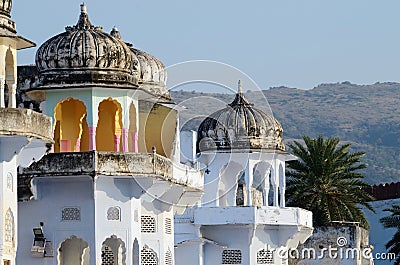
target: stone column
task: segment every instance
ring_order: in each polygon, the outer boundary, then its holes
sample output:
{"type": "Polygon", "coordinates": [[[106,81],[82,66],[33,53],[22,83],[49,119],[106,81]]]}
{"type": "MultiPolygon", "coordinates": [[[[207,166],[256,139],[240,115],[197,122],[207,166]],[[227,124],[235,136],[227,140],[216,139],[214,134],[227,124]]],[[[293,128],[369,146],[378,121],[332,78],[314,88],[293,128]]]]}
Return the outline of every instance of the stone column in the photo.
{"type": "Polygon", "coordinates": [[[126,128],[122,128],[122,152],[129,152],[128,137],[128,129],[126,128]]]}
{"type": "Polygon", "coordinates": [[[5,80],[2,78],[0,78],[0,107],[5,108],[5,80]]]}
{"type": "Polygon", "coordinates": [[[114,151],[116,152],[120,152],[120,145],[121,139],[121,135],[114,135],[114,151]]]}
{"type": "Polygon", "coordinates": [[[8,96],[9,100],[8,103],[8,107],[12,108],[16,108],[16,93],[17,85],[15,84],[13,84],[9,86],[8,96]]]}
{"type": "Polygon", "coordinates": [[[252,206],[252,194],[253,176],[253,168],[250,164],[250,162],[249,162],[246,168],[245,173],[245,179],[247,195],[247,203],[244,205],[248,206],[252,206]]]}
{"type": "Polygon", "coordinates": [[[270,171],[268,168],[267,171],[265,173],[263,183],[264,184],[263,191],[263,206],[268,206],[269,204],[269,200],[268,195],[269,197],[270,181],[270,171]]]}
{"type": "Polygon", "coordinates": [[[131,132],[132,142],[132,152],[138,153],[136,152],[138,152],[138,133],[136,132],[131,132]]]}
{"type": "Polygon", "coordinates": [[[90,151],[96,150],[96,127],[94,126],[90,126],[89,129],[89,147],[90,151]]]}

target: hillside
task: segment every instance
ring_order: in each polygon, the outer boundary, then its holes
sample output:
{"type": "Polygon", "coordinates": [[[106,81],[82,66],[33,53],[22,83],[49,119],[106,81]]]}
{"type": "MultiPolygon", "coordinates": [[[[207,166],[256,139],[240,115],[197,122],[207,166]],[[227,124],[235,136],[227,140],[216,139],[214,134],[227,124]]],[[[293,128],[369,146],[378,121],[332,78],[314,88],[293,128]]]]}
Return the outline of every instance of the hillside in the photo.
{"type": "MultiPolygon", "coordinates": [[[[268,106],[263,96],[267,99],[275,116],[281,123],[284,129],[284,137],[286,142],[301,138],[302,135],[315,136],[320,135],[338,137],[343,141],[352,142],[354,151],[358,150],[366,152],[365,161],[368,165],[365,174],[369,183],[376,183],[396,181],[400,181],[400,83],[378,83],[371,85],[357,85],[346,82],[334,84],[323,84],[310,90],[302,90],[293,88],[281,87],[272,88],[259,92],[247,92],[246,95],[256,107],[268,111],[268,106]]],[[[212,94],[180,91],[176,91],[171,93],[174,101],[188,107],[182,114],[181,123],[187,128],[193,129],[198,126],[203,117],[222,107],[233,99],[234,94],[212,94]]]]}

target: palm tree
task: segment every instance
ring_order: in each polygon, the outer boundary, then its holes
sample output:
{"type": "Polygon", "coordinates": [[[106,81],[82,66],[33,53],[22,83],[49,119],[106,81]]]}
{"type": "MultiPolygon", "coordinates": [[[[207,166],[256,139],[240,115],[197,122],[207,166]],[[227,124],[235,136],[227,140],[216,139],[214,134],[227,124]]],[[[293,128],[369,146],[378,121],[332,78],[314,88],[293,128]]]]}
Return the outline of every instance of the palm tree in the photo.
{"type": "Polygon", "coordinates": [[[364,189],[368,184],[363,181],[364,175],[358,171],[364,169],[367,165],[360,162],[360,158],[364,156],[364,152],[349,152],[350,144],[345,144],[339,145],[339,138],[329,138],[325,140],[322,136],[315,138],[304,136],[303,138],[305,146],[295,140],[293,144],[288,145],[292,150],[293,154],[300,159],[288,162],[288,170],[287,174],[288,178],[287,185],[288,205],[300,207],[312,211],[313,215],[314,226],[324,226],[329,224],[334,221],[359,222],[362,227],[369,228],[369,225],[359,205],[362,205],[373,212],[372,206],[367,202],[374,199],[364,189]]]}
{"type": "Polygon", "coordinates": [[[400,265],[400,205],[392,205],[392,208],[386,209],[383,211],[387,211],[391,213],[391,215],[386,217],[381,218],[380,221],[384,226],[386,228],[393,228],[397,229],[396,233],[393,236],[391,240],[387,242],[385,246],[387,250],[391,253],[392,253],[396,254],[397,258],[395,261],[394,265],[400,265]]]}

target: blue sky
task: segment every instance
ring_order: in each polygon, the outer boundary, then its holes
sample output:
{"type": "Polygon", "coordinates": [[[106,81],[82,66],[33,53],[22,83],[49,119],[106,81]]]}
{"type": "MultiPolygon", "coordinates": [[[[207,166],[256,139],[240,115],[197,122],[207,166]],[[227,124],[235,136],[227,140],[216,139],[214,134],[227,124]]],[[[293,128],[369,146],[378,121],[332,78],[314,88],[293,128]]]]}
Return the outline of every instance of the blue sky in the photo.
{"type": "MultiPolygon", "coordinates": [[[[375,1],[363,0],[299,0],[287,1],[283,0],[247,1],[220,0],[186,1],[162,1],[148,0],[144,1],[122,0],[109,1],[101,0],[86,0],[88,12],[93,24],[104,27],[105,32],[109,32],[114,25],[118,27],[125,41],[134,43],[137,48],[147,51],[162,60],[167,66],[189,60],[208,60],[219,61],[239,68],[251,77],[262,88],[280,85],[308,89],[323,83],[333,83],[345,81],[361,84],[390,81],[400,81],[400,0],[375,1]]],[[[39,45],[52,36],[64,31],[64,26],[76,24],[79,14],[81,1],[73,0],[14,0],[12,18],[17,24],[18,33],[25,37],[34,41],[39,45]]],[[[19,52],[18,64],[29,64],[34,62],[35,48],[19,52]]]]}

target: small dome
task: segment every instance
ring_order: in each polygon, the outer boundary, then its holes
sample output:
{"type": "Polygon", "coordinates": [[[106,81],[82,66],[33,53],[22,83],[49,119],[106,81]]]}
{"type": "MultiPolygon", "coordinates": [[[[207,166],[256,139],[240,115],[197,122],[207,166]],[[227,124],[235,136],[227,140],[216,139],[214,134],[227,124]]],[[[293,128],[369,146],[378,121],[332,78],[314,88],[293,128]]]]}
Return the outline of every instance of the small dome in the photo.
{"type": "Polygon", "coordinates": [[[9,17],[10,17],[10,15],[12,7],[12,0],[3,0],[1,1],[0,2],[0,14],[5,15],[9,17]]]}
{"type": "Polygon", "coordinates": [[[163,63],[158,59],[152,55],[145,52],[132,47],[131,50],[134,56],[134,57],[138,59],[139,63],[136,67],[138,74],[139,86],[144,90],[149,92],[154,95],[169,99],[171,98],[166,86],[167,75],[165,67],[163,63]]]}
{"type": "Polygon", "coordinates": [[[137,86],[137,79],[132,71],[133,57],[129,47],[115,32],[108,34],[104,32],[102,28],[93,26],[89,20],[85,5],[82,3],[80,16],[76,26],[66,27],[66,31],[53,37],[40,46],[36,54],[36,64],[38,68],[40,76],[40,82],[42,86],[88,83],[97,83],[121,85],[133,85],[137,86]]]}
{"type": "Polygon", "coordinates": [[[282,142],[283,129],[281,125],[273,116],[253,107],[253,104],[250,104],[245,97],[239,81],[239,90],[233,102],[229,104],[226,108],[220,110],[212,114],[201,123],[198,130],[198,139],[197,143],[198,151],[216,150],[245,149],[261,149],[284,150],[285,148],[282,142]]]}

